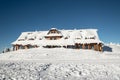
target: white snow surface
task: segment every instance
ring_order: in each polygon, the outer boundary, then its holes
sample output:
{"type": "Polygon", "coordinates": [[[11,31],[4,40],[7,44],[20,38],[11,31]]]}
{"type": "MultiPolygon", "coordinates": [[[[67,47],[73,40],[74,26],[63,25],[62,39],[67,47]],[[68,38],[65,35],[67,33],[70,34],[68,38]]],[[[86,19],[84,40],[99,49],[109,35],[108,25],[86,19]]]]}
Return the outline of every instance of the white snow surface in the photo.
{"type": "Polygon", "coordinates": [[[113,45],[105,45],[103,49],[105,50],[102,52],[100,52],[92,50],[74,49],[56,48],[49,49],[47,48],[41,48],[43,47],[31,49],[25,50],[20,50],[11,52],[3,53],[5,54],[0,54],[0,80],[120,80],[120,45],[115,45],[111,44],[113,45]]]}

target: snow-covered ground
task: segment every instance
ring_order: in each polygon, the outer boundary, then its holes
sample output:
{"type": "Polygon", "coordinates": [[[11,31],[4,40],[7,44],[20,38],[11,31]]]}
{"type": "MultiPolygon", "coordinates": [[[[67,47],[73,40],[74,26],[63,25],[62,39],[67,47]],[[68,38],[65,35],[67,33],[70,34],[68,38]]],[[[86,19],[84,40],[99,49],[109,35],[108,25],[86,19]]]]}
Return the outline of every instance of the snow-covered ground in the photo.
{"type": "Polygon", "coordinates": [[[22,50],[24,49],[21,50],[9,52],[2,54],[0,54],[0,60],[3,61],[23,61],[21,60],[26,61],[33,61],[46,62],[50,62],[54,63],[59,62],[84,62],[82,63],[89,62],[107,62],[105,61],[110,62],[120,62],[120,45],[106,45],[103,47],[104,51],[102,52],[92,50],[84,49],[74,49],[58,48],[41,48],[43,47],[38,48],[34,48],[25,50],[26,49],[22,50]]]}
{"type": "Polygon", "coordinates": [[[20,50],[11,52],[3,53],[5,54],[0,54],[0,80],[120,80],[120,45],[115,45],[111,44],[113,45],[105,45],[104,48],[104,52],[100,52],[92,50],[74,49],[57,48],[49,49],[43,48],[39,48],[24,50],[20,50]]]}
{"type": "Polygon", "coordinates": [[[120,64],[106,64],[108,65],[104,64],[82,64],[66,63],[67,64],[61,63],[54,64],[50,63],[28,62],[15,62],[17,63],[12,62],[8,62],[6,63],[0,63],[0,79],[3,80],[120,80],[120,64]]]}

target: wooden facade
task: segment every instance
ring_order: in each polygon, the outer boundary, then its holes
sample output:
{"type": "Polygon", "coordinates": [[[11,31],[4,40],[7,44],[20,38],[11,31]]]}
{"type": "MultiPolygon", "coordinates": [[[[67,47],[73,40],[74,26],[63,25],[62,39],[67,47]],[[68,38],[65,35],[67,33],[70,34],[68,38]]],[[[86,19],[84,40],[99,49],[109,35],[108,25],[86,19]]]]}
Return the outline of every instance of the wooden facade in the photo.
{"type": "Polygon", "coordinates": [[[102,43],[97,44],[97,43],[84,44],[76,43],[75,44],[76,49],[94,49],[96,51],[102,51],[102,43]]]}
{"type": "Polygon", "coordinates": [[[50,40],[57,40],[62,38],[62,36],[45,36],[45,39],[50,40]]]}
{"type": "MultiPolygon", "coordinates": [[[[78,44],[78,42],[74,42],[71,46],[71,44],[67,44],[67,45],[62,44],[62,46],[60,45],[54,45],[55,44],[53,43],[54,44],[52,45],[47,45],[47,44],[44,46],[41,47],[46,47],[50,48],[59,47],[69,48],[78,49],[92,49],[96,51],[103,51],[102,48],[102,43],[100,42],[98,41],[100,40],[96,41],[96,43],[85,43],[86,42],[81,43],[80,40],[78,44]]],[[[64,38],[61,32],[54,28],[55,29],[50,29],[47,34],[47,36],[45,33],[44,38],[44,39],[49,40],[53,40],[53,41],[54,42],[54,40],[57,40],[61,39],[61,38],[65,39],[69,39],[71,35],[69,35],[69,38],[68,36],[64,36],[64,38]]],[[[37,48],[38,46],[37,45],[25,44],[27,45],[23,44],[24,45],[20,44],[17,43],[13,45],[13,50],[24,49],[37,48]]],[[[95,38],[89,38],[93,40],[93,42],[94,42],[95,38]]],[[[35,40],[31,38],[30,38],[29,40],[35,40]]],[[[25,41],[26,39],[28,37],[25,37],[25,41]]],[[[40,40],[42,40],[41,37],[40,40]]],[[[70,33],[70,31],[68,32],[70,33]]],[[[23,39],[22,41],[24,41],[23,39]]]]}
{"type": "MultiPolygon", "coordinates": [[[[97,44],[97,43],[83,44],[79,44],[77,43],[74,45],[65,46],[65,49],[66,48],[74,48],[75,46],[75,49],[92,49],[96,51],[102,51],[102,43],[97,44]]],[[[31,46],[33,47],[32,48],[37,48],[39,46],[36,45],[32,46],[32,45],[23,45],[25,46],[21,45],[13,45],[13,50],[24,49],[28,49],[32,47],[31,46]]],[[[50,48],[54,48],[51,46],[47,47],[50,48]]],[[[53,47],[57,47],[59,46],[55,46],[53,47]]],[[[60,47],[64,47],[64,46],[60,46],[60,47]]]]}
{"type": "Polygon", "coordinates": [[[49,30],[49,31],[45,37],[45,39],[50,40],[57,40],[62,38],[62,35],[58,35],[62,33],[56,29],[53,29],[49,30]],[[54,35],[49,35],[52,34],[57,34],[53,36],[54,35]]]}
{"type": "Polygon", "coordinates": [[[33,48],[37,48],[39,46],[35,45],[34,46],[32,45],[19,45],[15,44],[17,45],[13,45],[13,50],[15,51],[21,49],[28,49],[33,48]]]}

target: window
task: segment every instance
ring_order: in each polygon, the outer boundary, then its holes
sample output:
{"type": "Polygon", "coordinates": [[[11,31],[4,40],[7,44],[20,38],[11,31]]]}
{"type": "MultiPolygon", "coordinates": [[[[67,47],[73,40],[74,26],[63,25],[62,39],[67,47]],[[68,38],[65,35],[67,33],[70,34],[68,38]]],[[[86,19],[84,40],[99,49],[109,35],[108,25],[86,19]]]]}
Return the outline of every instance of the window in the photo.
{"type": "Polygon", "coordinates": [[[90,37],[90,39],[95,39],[95,37],[90,37]]]}
{"type": "Polygon", "coordinates": [[[50,40],[56,40],[58,38],[54,37],[51,37],[50,40]]]}
{"type": "Polygon", "coordinates": [[[28,33],[28,35],[29,35],[33,33],[28,33]]]}
{"type": "Polygon", "coordinates": [[[85,39],[88,39],[86,36],[85,39]]]}
{"type": "Polygon", "coordinates": [[[17,41],[24,41],[26,39],[20,39],[17,41]]]}
{"type": "Polygon", "coordinates": [[[74,38],[78,40],[82,38],[74,38]]]}
{"type": "Polygon", "coordinates": [[[54,37],[54,40],[56,40],[56,37],[54,37]]]}
{"type": "Polygon", "coordinates": [[[65,39],[68,39],[68,37],[65,37],[65,39]]]}
{"type": "Polygon", "coordinates": [[[39,40],[42,40],[42,38],[39,38],[39,40]]]}
{"type": "Polygon", "coordinates": [[[30,38],[29,40],[34,40],[34,38],[30,38]]]}

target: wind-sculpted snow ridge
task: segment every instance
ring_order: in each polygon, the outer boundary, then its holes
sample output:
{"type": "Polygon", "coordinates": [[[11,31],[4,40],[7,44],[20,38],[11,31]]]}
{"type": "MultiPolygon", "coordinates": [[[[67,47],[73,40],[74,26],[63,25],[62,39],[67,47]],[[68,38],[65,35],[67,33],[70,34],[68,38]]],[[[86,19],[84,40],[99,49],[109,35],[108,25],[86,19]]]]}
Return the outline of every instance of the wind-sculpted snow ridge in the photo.
{"type": "Polygon", "coordinates": [[[71,64],[67,63],[65,64],[61,63],[57,64],[45,63],[47,64],[43,63],[38,63],[33,62],[35,63],[17,62],[13,63],[11,62],[8,62],[4,63],[0,63],[0,80],[120,80],[120,63],[119,65],[115,64],[107,64],[109,65],[101,64],[73,64],[73,63],[71,64]]]}

